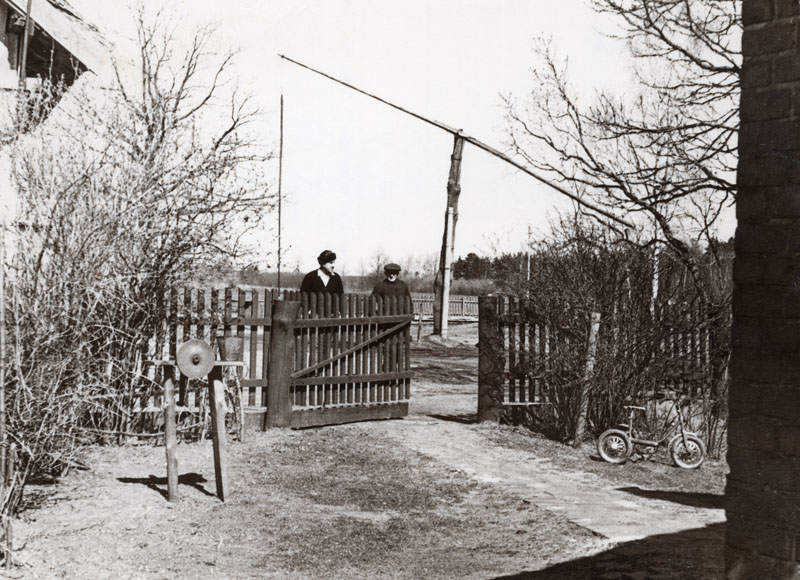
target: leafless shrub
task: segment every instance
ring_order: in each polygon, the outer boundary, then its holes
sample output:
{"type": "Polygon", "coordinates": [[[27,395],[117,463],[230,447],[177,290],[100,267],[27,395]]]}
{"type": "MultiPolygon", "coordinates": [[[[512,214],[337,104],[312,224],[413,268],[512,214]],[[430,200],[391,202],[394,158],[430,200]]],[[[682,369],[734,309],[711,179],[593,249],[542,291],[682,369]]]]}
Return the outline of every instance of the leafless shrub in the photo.
{"type": "Polygon", "coordinates": [[[528,319],[542,322],[539,352],[547,355],[528,358],[534,366],[521,370],[542,383],[550,411],[539,414],[539,427],[559,439],[571,438],[580,410],[580,392],[585,380],[589,321],[592,312],[600,313],[595,362],[589,390],[588,424],[596,434],[624,418],[624,405],[680,394],[690,395],[711,451],[717,453],[725,437],[727,356],[730,348],[730,305],[715,306],[703,298],[716,292],[727,295],[731,284],[730,253],[722,262],[697,249],[693,249],[704,291],[699,293],[682,260],[652,247],[630,243],[599,225],[576,218],[565,218],[554,229],[552,236],[532,247],[532,274],[529,282],[514,270],[506,281],[506,288],[525,300],[528,319]]]}
{"type": "Polygon", "coordinates": [[[246,132],[257,111],[233,96],[222,108],[219,95],[233,55],[214,56],[209,29],[198,32],[188,46],[178,46],[161,14],[151,20],[138,11],[139,83],[134,92],[119,73],[113,87],[92,90],[92,83],[83,83],[67,92],[45,121],[13,144],[13,174],[19,193],[21,219],[16,224],[16,254],[10,266],[9,293],[13,295],[10,370],[7,379],[9,436],[19,444],[26,473],[59,473],[75,464],[75,453],[84,443],[113,440],[134,424],[134,409],[143,390],[157,387],[142,376],[143,361],[155,352],[150,338],[161,335],[168,312],[165,299],[170,290],[191,280],[194,273],[242,253],[241,232],[254,225],[271,203],[261,171],[267,158],[246,132]]]}

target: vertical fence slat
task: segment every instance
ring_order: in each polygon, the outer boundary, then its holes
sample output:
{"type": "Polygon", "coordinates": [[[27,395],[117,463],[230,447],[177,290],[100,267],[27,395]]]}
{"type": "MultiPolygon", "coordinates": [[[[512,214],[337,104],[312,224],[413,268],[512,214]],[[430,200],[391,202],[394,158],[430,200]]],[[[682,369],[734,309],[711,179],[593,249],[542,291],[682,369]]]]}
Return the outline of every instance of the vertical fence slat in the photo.
{"type": "MultiPolygon", "coordinates": [[[[392,341],[391,343],[392,353],[390,365],[390,372],[397,372],[399,367],[398,363],[398,359],[401,334],[404,330],[404,328],[394,332],[391,337],[392,341]]],[[[396,402],[400,400],[399,391],[400,387],[398,379],[392,379],[391,384],[391,398],[392,402],[396,402]]],[[[393,314],[400,314],[400,309],[398,299],[399,297],[393,295],[391,303],[391,310],[393,314]]]]}
{"type": "MultiPolygon", "coordinates": [[[[347,350],[353,346],[351,331],[353,325],[349,324],[342,330],[342,349],[347,350]]],[[[349,295],[342,296],[342,316],[352,319],[351,298],[349,295]]],[[[342,372],[347,376],[352,376],[352,354],[346,356],[342,364],[342,372]]],[[[354,386],[352,382],[345,385],[344,403],[353,404],[353,392],[354,386]]]]}
{"type": "MultiPolygon", "coordinates": [[[[364,363],[364,349],[362,348],[355,351],[355,372],[360,375],[365,374],[364,363]]],[[[365,389],[365,384],[363,381],[358,384],[358,390],[357,403],[363,403],[369,402],[365,389]]],[[[356,296],[356,318],[363,318],[364,314],[364,296],[356,296]]],[[[363,323],[357,323],[355,331],[355,339],[357,343],[361,344],[364,338],[363,323]]]]}
{"type": "Polygon", "coordinates": [[[519,366],[520,370],[519,374],[519,402],[527,402],[526,393],[526,379],[528,372],[528,358],[526,354],[527,346],[526,336],[528,327],[528,301],[523,299],[518,299],[518,307],[520,315],[519,322],[519,366]]]}
{"type": "MultiPolygon", "coordinates": [[[[507,328],[506,332],[508,337],[508,365],[509,369],[508,392],[508,402],[516,402],[517,398],[516,393],[516,386],[517,382],[516,377],[518,373],[517,354],[516,325],[516,319],[518,312],[514,297],[508,297],[508,317],[505,323],[507,328]]],[[[501,325],[503,323],[501,318],[501,325]]]]}
{"type": "MultiPolygon", "coordinates": [[[[312,367],[317,361],[317,354],[316,352],[318,340],[318,334],[317,329],[309,328],[307,339],[308,343],[307,348],[308,348],[307,365],[312,367]]],[[[317,296],[315,292],[308,295],[308,318],[311,319],[317,318],[317,296]]],[[[318,385],[313,385],[311,395],[311,404],[315,406],[319,405],[318,390],[318,385]]]]}
{"type": "MultiPolygon", "coordinates": [[[[374,342],[371,342],[369,348],[369,359],[368,374],[373,374],[377,373],[377,364],[378,358],[377,347],[374,342]]],[[[380,302],[377,298],[371,297],[369,304],[368,315],[379,315],[380,302]]],[[[370,402],[382,402],[378,395],[378,388],[375,381],[370,381],[370,402]]],[[[378,326],[371,323],[367,325],[367,340],[371,340],[377,333],[374,329],[378,326]]]]}
{"type": "MultiPolygon", "coordinates": [[[[405,336],[404,361],[403,371],[407,372],[411,370],[410,358],[411,354],[411,326],[409,325],[406,330],[405,336]]],[[[403,379],[404,387],[403,399],[407,400],[410,399],[410,394],[411,383],[410,378],[403,379]]],[[[413,303],[409,297],[406,297],[405,301],[406,307],[406,314],[413,315],[414,312],[413,303]]]]}
{"type": "MultiPolygon", "coordinates": [[[[308,346],[308,329],[301,328],[298,334],[300,340],[300,344],[296,354],[296,365],[295,370],[300,370],[306,366],[308,346]]],[[[307,319],[309,308],[309,296],[305,293],[301,293],[300,297],[301,305],[299,319],[307,319]]],[[[312,404],[311,393],[312,386],[306,385],[304,390],[305,392],[304,405],[307,407],[312,404]]]]}

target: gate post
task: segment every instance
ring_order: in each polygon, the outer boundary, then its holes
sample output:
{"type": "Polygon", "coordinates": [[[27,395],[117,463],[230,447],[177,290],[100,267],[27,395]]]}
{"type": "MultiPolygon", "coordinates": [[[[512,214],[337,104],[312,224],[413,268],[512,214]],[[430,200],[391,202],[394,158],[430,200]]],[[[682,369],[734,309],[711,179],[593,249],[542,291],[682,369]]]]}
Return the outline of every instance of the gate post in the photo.
{"type": "Polygon", "coordinates": [[[287,428],[291,426],[292,404],[290,393],[291,379],[294,357],[294,325],[300,306],[300,302],[292,301],[276,300],[273,305],[271,321],[271,330],[268,374],[266,428],[287,428]]]}
{"type": "Polygon", "coordinates": [[[504,338],[499,318],[499,307],[501,298],[496,296],[480,296],[479,301],[479,359],[478,382],[478,422],[499,422],[501,418],[504,398],[504,373],[505,363],[504,338]]]}

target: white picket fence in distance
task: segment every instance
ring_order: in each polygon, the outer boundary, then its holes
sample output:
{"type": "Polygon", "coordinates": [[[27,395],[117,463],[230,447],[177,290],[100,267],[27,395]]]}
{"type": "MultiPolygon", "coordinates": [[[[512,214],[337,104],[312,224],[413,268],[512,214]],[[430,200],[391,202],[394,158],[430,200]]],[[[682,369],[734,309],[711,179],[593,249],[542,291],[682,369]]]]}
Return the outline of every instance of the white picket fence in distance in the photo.
{"type": "MultiPolygon", "coordinates": [[[[449,303],[449,314],[448,319],[478,319],[478,296],[472,296],[451,295],[449,303]]],[[[411,292],[415,315],[420,315],[424,318],[431,318],[433,315],[434,293],[419,293],[411,292]]]]}

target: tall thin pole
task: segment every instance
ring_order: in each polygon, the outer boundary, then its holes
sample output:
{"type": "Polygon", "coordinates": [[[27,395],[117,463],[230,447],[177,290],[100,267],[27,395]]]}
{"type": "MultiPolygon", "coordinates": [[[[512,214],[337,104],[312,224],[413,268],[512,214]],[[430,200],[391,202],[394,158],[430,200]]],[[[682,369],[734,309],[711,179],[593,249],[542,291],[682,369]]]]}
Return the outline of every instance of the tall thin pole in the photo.
{"type": "Polygon", "coordinates": [[[528,232],[526,244],[527,265],[526,278],[526,297],[530,299],[530,291],[531,269],[531,247],[530,243],[531,233],[531,229],[528,225],[528,232]]]}
{"type": "Polygon", "coordinates": [[[277,262],[278,276],[277,283],[279,292],[281,288],[281,254],[282,250],[281,241],[281,227],[282,183],[282,167],[283,145],[283,121],[284,105],[283,94],[281,94],[280,105],[280,134],[279,157],[278,203],[278,258],[277,262]]]}
{"type": "MultiPolygon", "coordinates": [[[[4,448],[6,440],[6,419],[5,396],[6,354],[6,335],[5,306],[5,281],[4,277],[5,267],[5,216],[0,223],[0,447],[4,448]]],[[[2,482],[3,475],[0,471],[0,482],[2,482]]],[[[3,469],[5,465],[0,465],[3,469]]]]}

